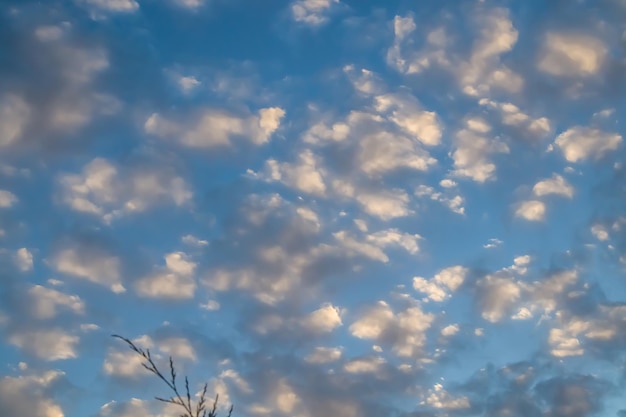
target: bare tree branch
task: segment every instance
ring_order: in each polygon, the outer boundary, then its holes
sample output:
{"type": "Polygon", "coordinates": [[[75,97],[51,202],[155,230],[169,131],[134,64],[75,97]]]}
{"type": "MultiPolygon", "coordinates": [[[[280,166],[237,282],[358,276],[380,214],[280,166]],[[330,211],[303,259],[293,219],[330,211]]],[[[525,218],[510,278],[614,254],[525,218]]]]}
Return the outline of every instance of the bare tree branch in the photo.
{"type": "MultiPolygon", "coordinates": [[[[160,371],[153,360],[149,349],[144,350],[138,347],[129,339],[113,333],[112,337],[122,340],[136,353],[141,356],[145,361],[141,364],[145,369],[154,374],[166,384],[172,391],[175,394],[169,398],[164,398],[155,396],[155,399],[161,402],[177,405],[183,408],[185,412],[178,417],[217,417],[217,408],[219,395],[216,396],[211,409],[207,415],[206,402],[206,396],[208,387],[208,383],[204,384],[201,394],[194,407],[189,386],[189,382],[187,376],[185,376],[185,399],[179,392],[176,381],[177,376],[172,356],[169,357],[170,379],[168,380],[160,371]]],[[[232,404],[228,413],[228,417],[232,417],[233,405],[232,404]]]]}

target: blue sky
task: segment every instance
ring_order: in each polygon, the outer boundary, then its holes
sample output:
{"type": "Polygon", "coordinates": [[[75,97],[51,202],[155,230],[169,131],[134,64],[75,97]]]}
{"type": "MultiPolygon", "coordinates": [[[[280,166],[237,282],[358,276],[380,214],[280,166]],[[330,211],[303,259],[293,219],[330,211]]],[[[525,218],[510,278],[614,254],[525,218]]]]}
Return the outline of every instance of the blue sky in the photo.
{"type": "Polygon", "coordinates": [[[124,335],[152,353],[163,368],[171,354],[181,373],[189,375],[194,393],[208,380],[210,393],[219,393],[224,407],[235,404],[235,416],[354,417],[517,416],[548,417],[625,416],[626,368],[626,185],[624,131],[626,4],[623,0],[483,1],[229,0],[5,0],[0,6],[0,331],[0,414],[38,417],[162,417],[179,414],[151,398],[169,394],[112,333],[124,335]]]}

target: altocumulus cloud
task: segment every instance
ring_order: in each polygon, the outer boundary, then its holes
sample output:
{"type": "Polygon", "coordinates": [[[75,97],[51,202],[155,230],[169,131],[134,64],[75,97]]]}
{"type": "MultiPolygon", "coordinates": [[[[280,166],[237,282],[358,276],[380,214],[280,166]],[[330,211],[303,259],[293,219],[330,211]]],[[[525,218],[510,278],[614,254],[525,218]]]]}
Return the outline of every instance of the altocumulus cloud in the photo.
{"type": "Polygon", "coordinates": [[[65,0],[53,2],[6,0],[0,6],[0,42],[4,47],[0,70],[0,352],[6,363],[0,374],[0,414],[39,417],[176,416],[176,408],[150,399],[163,393],[136,356],[109,334],[121,334],[147,350],[164,369],[171,354],[195,394],[207,380],[210,394],[220,394],[222,413],[234,402],[236,416],[326,417],[515,415],[522,416],[579,417],[626,415],[620,402],[626,356],[626,250],[624,114],[624,2],[609,0],[517,4],[502,0],[400,2],[341,0],[292,0],[277,2],[206,0],[65,0]]]}

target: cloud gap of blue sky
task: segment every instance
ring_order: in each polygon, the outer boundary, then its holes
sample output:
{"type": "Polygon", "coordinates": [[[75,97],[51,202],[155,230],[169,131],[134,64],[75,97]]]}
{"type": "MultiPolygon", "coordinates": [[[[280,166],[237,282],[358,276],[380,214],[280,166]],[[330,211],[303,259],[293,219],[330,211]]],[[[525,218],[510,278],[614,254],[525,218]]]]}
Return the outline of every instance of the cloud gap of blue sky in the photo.
{"type": "Polygon", "coordinates": [[[5,0],[0,6],[0,352],[0,415],[44,417],[176,416],[176,410],[151,399],[166,392],[111,333],[122,334],[152,352],[160,365],[171,355],[194,384],[208,380],[210,393],[219,393],[224,408],[234,402],[236,416],[354,417],[359,416],[436,417],[472,416],[623,417],[626,367],[626,151],[624,146],[626,2],[622,0],[476,1],[238,0],[5,0]]]}

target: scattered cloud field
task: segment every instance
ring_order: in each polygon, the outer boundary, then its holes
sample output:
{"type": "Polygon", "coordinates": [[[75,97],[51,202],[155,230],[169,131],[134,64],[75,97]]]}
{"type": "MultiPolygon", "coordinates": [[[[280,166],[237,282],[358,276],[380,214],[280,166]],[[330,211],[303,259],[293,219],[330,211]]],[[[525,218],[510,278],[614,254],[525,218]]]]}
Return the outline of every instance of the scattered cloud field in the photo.
{"type": "Polygon", "coordinates": [[[626,2],[622,0],[472,1],[344,0],[5,0],[0,6],[0,336],[0,415],[42,417],[162,417],[178,415],[172,407],[152,399],[169,393],[112,334],[120,334],[149,350],[164,368],[170,355],[196,391],[208,380],[210,393],[219,393],[223,414],[233,402],[236,416],[335,417],[543,416],[547,417],[626,416],[626,154],[621,117],[626,111],[626,2]]]}

